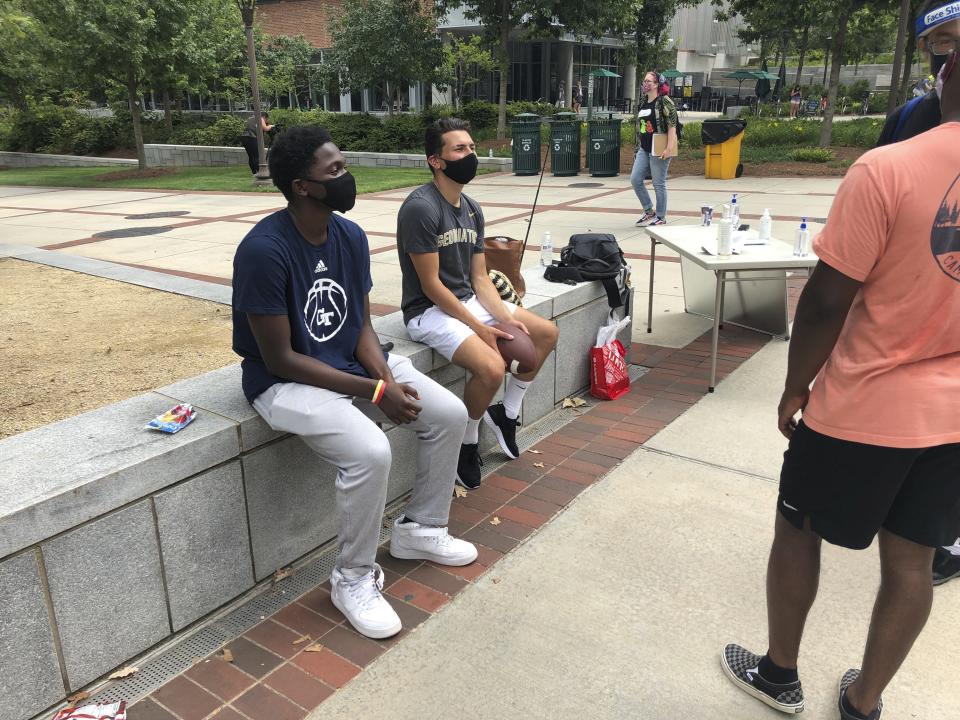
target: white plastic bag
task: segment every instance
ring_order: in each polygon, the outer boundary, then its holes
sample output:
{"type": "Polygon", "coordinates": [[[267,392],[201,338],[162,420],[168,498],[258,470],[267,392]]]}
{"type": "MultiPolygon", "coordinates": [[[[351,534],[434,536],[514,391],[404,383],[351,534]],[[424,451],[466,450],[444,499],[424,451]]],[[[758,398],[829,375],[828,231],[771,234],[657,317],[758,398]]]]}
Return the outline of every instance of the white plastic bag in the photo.
{"type": "Polygon", "coordinates": [[[628,315],[618,322],[612,310],[607,323],[599,328],[596,341],[595,347],[602,347],[612,342],[616,337],[620,331],[630,325],[632,317],[628,315]]]}

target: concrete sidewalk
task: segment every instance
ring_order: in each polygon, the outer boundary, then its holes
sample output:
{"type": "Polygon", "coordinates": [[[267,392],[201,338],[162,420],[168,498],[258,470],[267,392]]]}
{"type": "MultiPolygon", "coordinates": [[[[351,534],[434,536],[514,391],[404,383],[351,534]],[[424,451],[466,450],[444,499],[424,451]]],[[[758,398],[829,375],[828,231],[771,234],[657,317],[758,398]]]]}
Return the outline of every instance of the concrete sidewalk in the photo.
{"type": "MultiPolygon", "coordinates": [[[[774,411],[784,371],[786,343],[773,341],[731,375],[714,394],[703,399],[499,563],[487,575],[313,712],[309,719],[374,717],[553,718],[599,719],[772,718],[783,716],[736,690],[721,673],[718,656],[725,642],[736,641],[762,652],[765,648],[764,569],[772,533],[780,457],[785,443],[775,429],[774,411]]],[[[858,553],[825,546],[820,598],[810,616],[800,665],[807,698],[806,719],[836,719],[836,687],[841,671],[859,665],[874,593],[879,579],[876,547],[858,553]]],[[[960,718],[960,685],[952,666],[960,631],[953,618],[960,601],[960,582],[937,589],[932,617],[908,660],[886,693],[884,718],[960,718]]]]}

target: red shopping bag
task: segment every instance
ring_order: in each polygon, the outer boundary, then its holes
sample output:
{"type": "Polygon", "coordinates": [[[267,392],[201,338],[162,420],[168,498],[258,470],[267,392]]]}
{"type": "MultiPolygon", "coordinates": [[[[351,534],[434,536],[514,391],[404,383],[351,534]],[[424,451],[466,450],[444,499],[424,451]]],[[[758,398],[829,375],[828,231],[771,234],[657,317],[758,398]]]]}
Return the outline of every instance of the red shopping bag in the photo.
{"type": "Polygon", "coordinates": [[[602,346],[590,348],[591,364],[591,395],[600,399],[609,400],[617,399],[629,391],[630,380],[625,355],[625,349],[619,340],[615,340],[602,346]]]}

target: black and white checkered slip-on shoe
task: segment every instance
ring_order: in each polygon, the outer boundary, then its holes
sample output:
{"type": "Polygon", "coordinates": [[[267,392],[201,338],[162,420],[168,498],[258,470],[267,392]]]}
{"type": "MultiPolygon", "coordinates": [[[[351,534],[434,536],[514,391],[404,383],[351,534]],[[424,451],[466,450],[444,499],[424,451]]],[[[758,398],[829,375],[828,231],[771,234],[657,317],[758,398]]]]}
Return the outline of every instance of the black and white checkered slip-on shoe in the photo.
{"type": "Polygon", "coordinates": [[[801,713],[804,708],[804,698],[800,680],[785,684],[774,684],[763,679],[759,673],[758,666],[762,656],[754,654],[736,644],[728,644],[721,653],[721,664],[725,673],[735,685],[745,692],[771,707],[785,713],[801,713]]]}
{"type": "MultiPolygon", "coordinates": [[[[860,669],[852,668],[844,672],[840,678],[839,685],[838,707],[840,712],[840,716],[842,720],[855,720],[854,716],[847,712],[844,708],[843,697],[847,689],[860,675],[860,669]]],[[[883,701],[881,699],[876,709],[867,716],[867,720],[880,720],[883,707],[883,701]]]]}

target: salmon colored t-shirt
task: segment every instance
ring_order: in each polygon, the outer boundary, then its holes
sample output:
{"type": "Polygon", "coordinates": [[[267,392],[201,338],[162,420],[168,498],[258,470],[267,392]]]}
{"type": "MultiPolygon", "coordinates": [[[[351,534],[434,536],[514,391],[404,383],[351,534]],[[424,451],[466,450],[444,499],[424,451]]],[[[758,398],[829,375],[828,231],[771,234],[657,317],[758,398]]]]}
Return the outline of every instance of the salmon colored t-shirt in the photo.
{"type": "Polygon", "coordinates": [[[823,262],[863,284],[852,305],[836,345],[815,382],[802,420],[813,430],[835,438],[888,447],[917,448],[960,442],[960,123],[952,121],[906,141],[871,150],[850,168],[833,204],[825,229],[814,241],[815,252],[823,262]]]}

